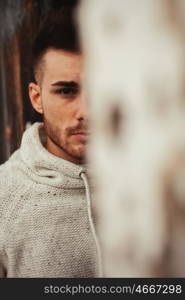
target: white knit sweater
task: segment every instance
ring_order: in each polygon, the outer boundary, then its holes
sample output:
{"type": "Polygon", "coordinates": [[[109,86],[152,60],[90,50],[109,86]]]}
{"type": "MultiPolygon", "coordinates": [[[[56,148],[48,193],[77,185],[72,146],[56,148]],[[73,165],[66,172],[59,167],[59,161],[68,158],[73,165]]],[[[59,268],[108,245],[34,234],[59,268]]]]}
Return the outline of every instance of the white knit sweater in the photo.
{"type": "Polygon", "coordinates": [[[11,157],[6,163],[0,166],[0,277],[98,277],[100,273],[99,248],[91,216],[91,205],[89,197],[89,192],[85,166],[77,165],[57,157],[48,152],[41,143],[41,133],[43,130],[41,123],[34,123],[23,135],[21,146],[11,157]]]}

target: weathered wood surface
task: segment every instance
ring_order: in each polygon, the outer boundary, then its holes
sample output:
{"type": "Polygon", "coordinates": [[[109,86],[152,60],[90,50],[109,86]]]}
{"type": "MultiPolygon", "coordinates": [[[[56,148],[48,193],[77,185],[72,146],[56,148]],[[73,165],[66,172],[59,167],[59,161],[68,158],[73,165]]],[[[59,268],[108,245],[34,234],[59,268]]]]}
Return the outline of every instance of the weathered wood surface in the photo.
{"type": "Polygon", "coordinates": [[[1,143],[0,150],[0,164],[7,160],[12,153],[20,146],[21,138],[27,122],[32,123],[41,119],[31,106],[28,94],[28,83],[33,79],[31,49],[33,39],[38,30],[39,24],[42,19],[50,9],[56,9],[66,1],[64,0],[59,1],[55,0],[2,0],[0,3],[0,25],[1,29],[0,34],[0,139],[1,143]]]}

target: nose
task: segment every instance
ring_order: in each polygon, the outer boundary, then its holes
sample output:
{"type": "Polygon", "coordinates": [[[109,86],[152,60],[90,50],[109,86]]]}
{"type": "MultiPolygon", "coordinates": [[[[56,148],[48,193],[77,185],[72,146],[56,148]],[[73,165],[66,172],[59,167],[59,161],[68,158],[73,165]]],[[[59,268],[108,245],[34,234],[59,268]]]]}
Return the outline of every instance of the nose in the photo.
{"type": "Polygon", "coordinates": [[[87,99],[85,93],[86,92],[82,92],[77,102],[78,102],[77,115],[77,119],[80,121],[87,121],[88,117],[87,99]]]}

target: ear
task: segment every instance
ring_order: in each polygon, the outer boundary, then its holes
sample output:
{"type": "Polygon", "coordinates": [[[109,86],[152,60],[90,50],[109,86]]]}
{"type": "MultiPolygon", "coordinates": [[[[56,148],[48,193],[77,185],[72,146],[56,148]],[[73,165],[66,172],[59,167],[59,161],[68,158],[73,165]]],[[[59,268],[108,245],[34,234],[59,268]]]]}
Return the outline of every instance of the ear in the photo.
{"type": "Polygon", "coordinates": [[[43,112],[43,110],[41,98],[41,89],[39,85],[35,83],[31,82],[30,84],[29,82],[29,88],[28,86],[29,91],[29,95],[32,105],[37,112],[42,114],[43,112]]]}

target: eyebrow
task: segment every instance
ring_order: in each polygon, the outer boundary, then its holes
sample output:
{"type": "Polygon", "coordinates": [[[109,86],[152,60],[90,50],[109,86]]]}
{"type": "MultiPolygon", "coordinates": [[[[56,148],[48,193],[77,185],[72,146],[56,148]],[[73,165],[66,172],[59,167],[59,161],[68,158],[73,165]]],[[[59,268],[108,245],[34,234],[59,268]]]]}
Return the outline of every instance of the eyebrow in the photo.
{"type": "Polygon", "coordinates": [[[80,85],[76,82],[72,81],[60,81],[56,82],[50,85],[52,86],[56,86],[71,87],[77,87],[80,85]]]}

